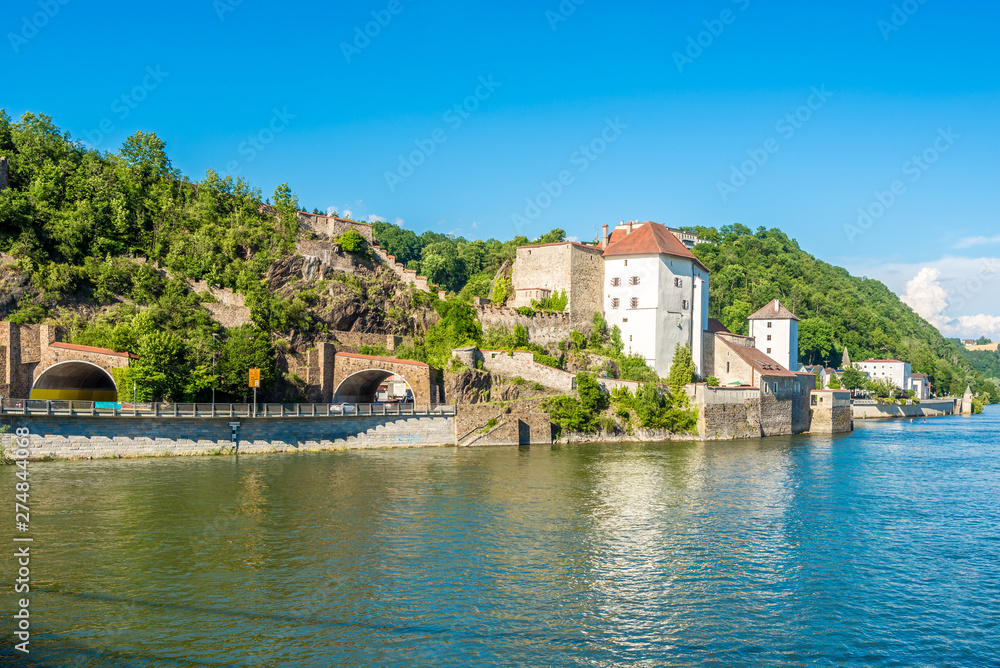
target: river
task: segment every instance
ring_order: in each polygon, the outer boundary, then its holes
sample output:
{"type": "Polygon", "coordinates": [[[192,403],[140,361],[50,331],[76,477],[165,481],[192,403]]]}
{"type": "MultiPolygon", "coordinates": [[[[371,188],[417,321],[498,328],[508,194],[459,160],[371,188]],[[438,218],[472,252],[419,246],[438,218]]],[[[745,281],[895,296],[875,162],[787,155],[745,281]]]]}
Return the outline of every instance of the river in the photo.
{"type": "MultiPolygon", "coordinates": [[[[9,548],[0,559],[5,626],[0,664],[33,666],[480,666],[499,665],[564,666],[984,666],[1000,664],[1000,407],[993,406],[982,416],[856,423],[853,434],[726,442],[367,451],[185,458],[31,463],[31,654],[12,660],[15,562],[9,548]]],[[[15,468],[2,468],[0,492],[11,504],[2,524],[11,546],[15,468]]]]}

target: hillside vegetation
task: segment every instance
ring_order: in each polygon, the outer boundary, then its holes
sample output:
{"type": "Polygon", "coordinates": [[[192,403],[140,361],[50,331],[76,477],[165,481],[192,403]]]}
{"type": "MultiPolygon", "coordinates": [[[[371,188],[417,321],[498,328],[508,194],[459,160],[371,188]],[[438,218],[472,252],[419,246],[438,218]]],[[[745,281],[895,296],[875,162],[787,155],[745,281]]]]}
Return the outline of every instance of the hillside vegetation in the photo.
{"type": "MultiPolygon", "coordinates": [[[[63,326],[73,342],[136,352],[143,358],[118,381],[137,385],[143,398],[206,399],[213,385],[237,398],[245,394],[245,368],[259,366],[271,397],[290,396],[279,369],[283,352],[333,338],[336,329],[415,336],[415,344],[395,354],[445,367],[452,347],[482,342],[483,330],[468,302],[487,295],[498,271],[528,239],[472,241],[429,232],[419,234],[384,222],[372,228],[379,245],[453,294],[446,302],[403,285],[355,238],[341,240],[341,251],[354,258],[355,273],[337,273],[315,282],[296,277],[296,244],[310,233],[299,229],[297,196],[284,183],[269,197],[243,180],[208,172],[198,184],[173,169],[164,142],[152,133],[135,133],[114,154],[89,149],[56,127],[48,116],[27,113],[15,123],[0,109],[0,154],[10,159],[10,187],[0,194],[0,318],[20,323],[48,322],[63,326]],[[203,306],[213,298],[191,289],[194,280],[244,296],[251,322],[225,330],[203,306]],[[214,355],[217,379],[211,375],[214,355]]],[[[845,344],[855,360],[869,356],[893,356],[913,361],[914,370],[929,373],[937,387],[959,392],[969,383],[981,391],[995,391],[956,349],[879,282],[855,278],[806,254],[780,231],[731,226],[721,230],[697,228],[702,238],[718,241],[695,249],[712,271],[712,313],[734,331],[745,331],[745,316],[777,296],[802,318],[802,360],[838,359],[845,344]]],[[[530,242],[547,243],[566,238],[558,228],[530,242]]],[[[509,291],[509,278],[500,276],[494,296],[509,291]]],[[[568,340],[563,348],[546,351],[555,355],[582,344],[568,340]]]]}
{"type": "Polygon", "coordinates": [[[747,334],[747,316],[777,297],[799,318],[799,360],[805,363],[825,363],[839,368],[845,346],[854,362],[870,358],[895,358],[910,362],[913,371],[929,374],[935,392],[962,395],[967,385],[1000,401],[1000,392],[971,366],[962,350],[944,337],[879,281],[851,276],[845,269],[828,264],[803,251],[796,242],[779,230],[760,228],[755,232],[742,225],[731,225],[720,228],[690,227],[704,240],[715,242],[697,245],[693,252],[710,268],[710,316],[718,318],[734,333],[747,334]]]}

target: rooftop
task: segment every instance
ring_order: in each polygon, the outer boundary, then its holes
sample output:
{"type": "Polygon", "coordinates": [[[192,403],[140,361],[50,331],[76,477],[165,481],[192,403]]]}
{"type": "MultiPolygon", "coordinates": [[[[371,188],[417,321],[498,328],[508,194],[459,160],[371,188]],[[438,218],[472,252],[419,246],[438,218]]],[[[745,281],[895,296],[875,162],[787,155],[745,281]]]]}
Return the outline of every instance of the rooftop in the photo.
{"type": "Polygon", "coordinates": [[[683,243],[663,225],[649,221],[641,224],[630,233],[624,230],[618,229],[611,235],[608,246],[604,251],[604,256],[608,257],[632,255],[653,255],[664,254],[691,260],[704,270],[708,271],[707,267],[685,247],[683,243]]]}
{"type": "Polygon", "coordinates": [[[710,333],[732,333],[722,324],[720,320],[713,318],[708,318],[708,326],[706,331],[710,333]]]}
{"type": "Polygon", "coordinates": [[[870,359],[862,361],[861,364],[870,363],[886,363],[903,364],[904,362],[898,360],[892,359],[870,359]]]}
{"type": "Polygon", "coordinates": [[[759,375],[772,377],[774,376],[791,378],[799,375],[790,371],[774,361],[763,352],[755,348],[747,347],[735,344],[723,338],[719,338],[738,356],[753,367],[759,375]]]}
{"type": "Polygon", "coordinates": [[[126,357],[132,359],[140,359],[135,353],[114,351],[110,349],[59,342],[49,343],[49,347],[84,352],[121,357],[126,357]]]}
{"type": "Polygon", "coordinates": [[[765,306],[747,318],[751,320],[760,319],[776,320],[779,319],[788,319],[798,321],[800,320],[792,312],[782,305],[778,299],[774,299],[765,306]]]}

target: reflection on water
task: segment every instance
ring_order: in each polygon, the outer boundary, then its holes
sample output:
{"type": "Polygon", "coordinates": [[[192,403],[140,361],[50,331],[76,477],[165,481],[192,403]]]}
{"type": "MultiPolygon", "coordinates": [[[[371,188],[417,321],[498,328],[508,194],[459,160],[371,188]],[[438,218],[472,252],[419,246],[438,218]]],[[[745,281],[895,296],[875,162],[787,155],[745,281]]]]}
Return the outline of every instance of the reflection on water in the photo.
{"type": "MultiPolygon", "coordinates": [[[[21,664],[64,666],[670,665],[995,665],[1000,663],[1000,591],[997,493],[1000,489],[1000,411],[993,407],[983,419],[951,418],[922,422],[859,423],[853,435],[710,443],[629,444],[462,450],[444,449],[32,464],[34,652],[21,664]]],[[[13,488],[13,469],[0,470],[0,490],[13,488]]],[[[0,558],[3,574],[15,572],[9,553],[0,558]]]]}

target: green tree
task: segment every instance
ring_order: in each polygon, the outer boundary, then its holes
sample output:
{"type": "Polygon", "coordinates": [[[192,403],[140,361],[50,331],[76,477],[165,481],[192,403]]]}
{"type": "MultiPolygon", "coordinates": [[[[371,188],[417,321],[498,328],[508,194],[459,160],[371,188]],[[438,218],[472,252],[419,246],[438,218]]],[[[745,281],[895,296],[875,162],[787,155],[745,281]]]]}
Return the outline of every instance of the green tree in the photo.
{"type": "Polygon", "coordinates": [[[217,360],[218,386],[221,390],[235,397],[241,397],[244,402],[251,392],[249,386],[249,369],[254,368],[260,369],[261,387],[266,389],[272,386],[278,376],[274,351],[269,335],[252,324],[246,324],[228,331],[228,335],[217,360]]]}
{"type": "Polygon", "coordinates": [[[833,389],[837,390],[842,389],[841,379],[835,374],[834,374],[829,377],[827,384],[827,389],[833,389]]]}
{"type": "Polygon", "coordinates": [[[866,381],[865,375],[857,365],[853,364],[844,370],[842,379],[842,383],[845,389],[854,390],[864,389],[866,381]]]}
{"type": "Polygon", "coordinates": [[[692,357],[690,345],[686,344],[682,345],[678,343],[675,348],[675,350],[667,380],[668,385],[674,393],[680,392],[682,387],[696,380],[695,367],[692,357]]]}
{"type": "Polygon", "coordinates": [[[809,358],[809,364],[813,364],[815,360],[828,361],[834,349],[834,331],[832,326],[822,318],[813,317],[800,322],[798,330],[799,356],[809,358]]]}

